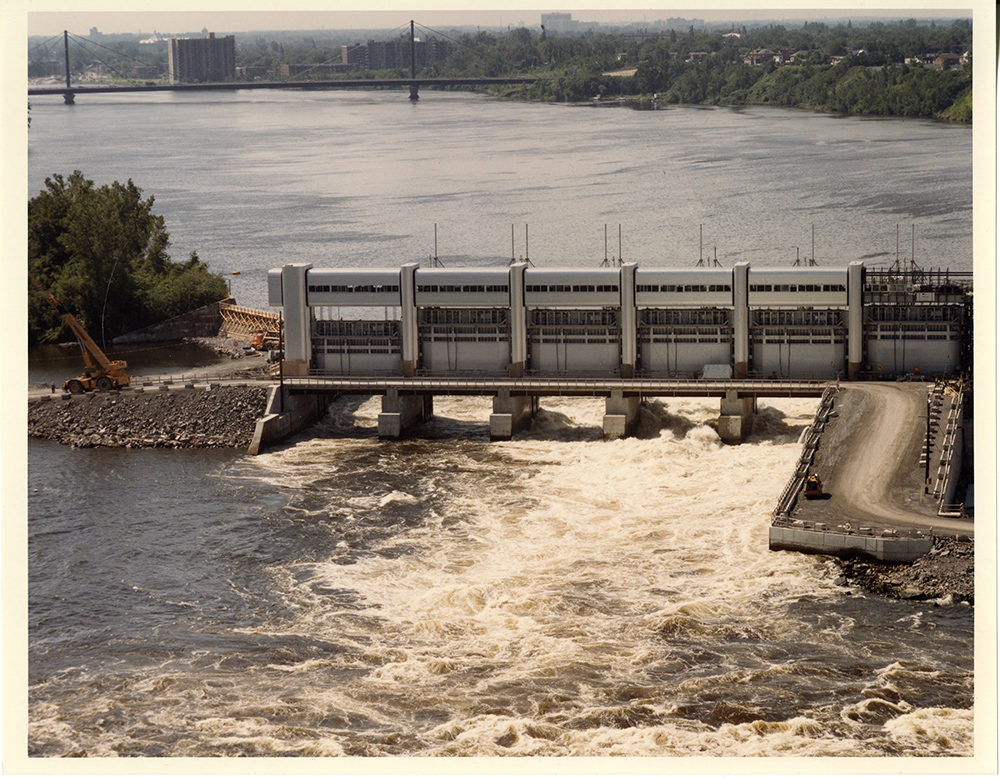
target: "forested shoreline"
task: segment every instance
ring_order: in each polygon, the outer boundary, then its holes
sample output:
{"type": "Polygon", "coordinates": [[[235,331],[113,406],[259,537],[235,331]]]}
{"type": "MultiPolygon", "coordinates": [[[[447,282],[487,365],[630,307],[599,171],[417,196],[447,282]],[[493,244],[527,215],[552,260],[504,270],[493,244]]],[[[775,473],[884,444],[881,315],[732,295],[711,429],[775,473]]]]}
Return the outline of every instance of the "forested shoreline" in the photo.
{"type": "MultiPolygon", "coordinates": [[[[143,199],[142,190],[131,181],[98,186],[75,170],[68,178],[58,174],[46,179],[46,188],[28,202],[28,271],[75,316],[97,342],[107,342],[115,337],[223,299],[228,294],[226,279],[209,271],[208,266],[193,253],[186,261],[173,262],[168,255],[169,237],[163,218],[152,212],[154,197],[143,199]]],[[[29,288],[28,307],[28,344],[75,340],[72,332],[37,289],[29,288]]]]}
{"type": "Polygon", "coordinates": [[[750,30],[669,32],[651,36],[596,34],[567,38],[537,38],[524,29],[499,37],[478,33],[476,55],[454,53],[436,72],[440,75],[509,75],[503,63],[515,63],[549,77],[529,87],[513,87],[502,91],[506,96],[565,102],[632,97],[641,108],[664,104],[771,105],[847,114],[933,118],[962,122],[972,121],[971,21],[959,20],[947,26],[922,25],[910,20],[896,24],[876,23],[861,27],[807,23],[797,30],[776,25],[750,30]]]}
{"type": "MultiPolygon", "coordinates": [[[[800,25],[727,26],[647,29],[594,27],[574,34],[549,34],[544,28],[464,31],[419,30],[420,41],[435,44],[440,53],[417,66],[418,78],[534,76],[539,79],[535,84],[482,89],[503,98],[555,102],[578,102],[627,98],[631,104],[647,108],[670,104],[772,105],[846,114],[929,118],[968,123],[972,122],[972,19],[959,18],[945,21],[806,22],[800,25]]],[[[339,78],[407,78],[412,75],[408,54],[399,67],[377,70],[362,64],[347,65],[348,54],[372,42],[394,41],[405,49],[410,31],[376,31],[254,32],[235,35],[237,80],[329,80],[339,78]]],[[[100,62],[108,76],[136,71],[133,62],[147,62],[146,68],[166,77],[167,39],[143,46],[135,36],[104,36],[100,62]]],[[[75,52],[72,69],[85,72],[90,65],[85,54],[75,52]]],[[[37,61],[29,57],[29,74],[41,72],[37,61]]]]}

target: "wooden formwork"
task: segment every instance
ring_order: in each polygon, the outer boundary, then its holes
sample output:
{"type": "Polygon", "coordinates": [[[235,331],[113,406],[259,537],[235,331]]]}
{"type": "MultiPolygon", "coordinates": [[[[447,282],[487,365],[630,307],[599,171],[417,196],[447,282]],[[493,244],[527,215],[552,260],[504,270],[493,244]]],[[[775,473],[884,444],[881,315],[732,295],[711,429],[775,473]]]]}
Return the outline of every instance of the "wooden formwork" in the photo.
{"type": "Polygon", "coordinates": [[[222,320],[220,328],[220,334],[248,339],[252,341],[257,334],[263,334],[262,348],[278,348],[281,340],[281,319],[279,314],[269,311],[254,309],[228,303],[220,303],[219,308],[222,320]]]}

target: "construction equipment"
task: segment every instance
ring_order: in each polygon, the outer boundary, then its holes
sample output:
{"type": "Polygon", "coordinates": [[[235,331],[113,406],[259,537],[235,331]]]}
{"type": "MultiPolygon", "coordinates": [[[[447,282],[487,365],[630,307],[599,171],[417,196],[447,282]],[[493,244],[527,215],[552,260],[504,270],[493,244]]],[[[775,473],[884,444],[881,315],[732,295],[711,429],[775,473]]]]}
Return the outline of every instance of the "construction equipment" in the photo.
{"type": "Polygon", "coordinates": [[[823,485],[817,474],[812,474],[807,477],[803,491],[806,499],[816,499],[822,497],[823,493],[823,485]]]}
{"type": "Polygon", "coordinates": [[[29,278],[36,287],[70,328],[76,337],[83,353],[85,364],[83,375],[66,381],[63,385],[63,390],[73,394],[78,394],[88,391],[107,391],[130,385],[130,378],[126,372],[127,362],[120,360],[110,360],[97,345],[73,315],[66,311],[58,299],[49,292],[29,273],[29,278]]]}

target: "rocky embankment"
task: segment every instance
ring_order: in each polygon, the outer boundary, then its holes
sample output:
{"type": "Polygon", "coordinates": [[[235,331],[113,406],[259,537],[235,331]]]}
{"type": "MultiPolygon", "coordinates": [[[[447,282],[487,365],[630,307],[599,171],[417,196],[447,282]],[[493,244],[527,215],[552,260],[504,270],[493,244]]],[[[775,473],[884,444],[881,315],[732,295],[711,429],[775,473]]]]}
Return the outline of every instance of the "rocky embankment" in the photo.
{"type": "Polygon", "coordinates": [[[213,386],[212,388],[177,389],[166,391],[91,393],[69,399],[31,400],[28,406],[28,432],[30,436],[48,439],[76,447],[179,448],[202,447],[247,447],[251,442],[257,421],[264,413],[268,389],[260,386],[213,386]]]}
{"type": "Polygon", "coordinates": [[[82,394],[64,399],[62,393],[38,397],[38,390],[47,390],[47,385],[29,386],[28,436],[48,439],[76,447],[177,448],[250,446],[257,420],[264,414],[268,391],[264,386],[224,385],[210,382],[228,379],[256,379],[266,377],[267,354],[245,349],[237,339],[221,337],[189,339],[215,351],[219,362],[198,368],[185,368],[177,373],[159,377],[198,382],[195,389],[172,385],[168,391],[159,391],[163,384],[155,380],[147,386],[148,377],[133,377],[132,388],[118,392],[82,394]]]}
{"type": "Polygon", "coordinates": [[[843,561],[841,584],[858,586],[873,593],[897,599],[928,600],[947,600],[974,604],[974,541],[965,537],[953,538],[938,536],[930,552],[909,564],[894,564],[858,558],[843,561]]]}

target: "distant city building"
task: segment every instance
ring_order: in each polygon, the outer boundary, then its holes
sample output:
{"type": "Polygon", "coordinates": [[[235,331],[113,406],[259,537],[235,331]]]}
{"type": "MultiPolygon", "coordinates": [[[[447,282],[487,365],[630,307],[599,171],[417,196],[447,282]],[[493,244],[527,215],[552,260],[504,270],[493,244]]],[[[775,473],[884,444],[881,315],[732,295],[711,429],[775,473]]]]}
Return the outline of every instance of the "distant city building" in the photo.
{"type": "Polygon", "coordinates": [[[775,53],[767,49],[755,49],[748,52],[744,57],[744,64],[755,66],[762,65],[775,59],[775,53]]]}
{"type": "Polygon", "coordinates": [[[268,68],[261,66],[236,66],[236,74],[237,78],[246,79],[262,79],[268,75],[268,68]]]}
{"type": "Polygon", "coordinates": [[[286,77],[290,77],[304,74],[325,75],[340,73],[353,70],[357,70],[359,66],[350,64],[338,63],[329,63],[325,64],[284,64],[280,66],[280,75],[286,77]]]}
{"type": "Polygon", "coordinates": [[[380,41],[370,40],[365,44],[356,44],[352,46],[343,46],[341,52],[341,62],[343,66],[362,67],[373,70],[408,68],[414,63],[417,67],[422,67],[447,58],[451,52],[451,44],[447,41],[442,41],[435,38],[414,41],[411,55],[411,42],[408,34],[389,41],[380,41]]]}
{"type": "Polygon", "coordinates": [[[341,60],[342,64],[355,65],[361,67],[365,66],[367,55],[367,46],[359,43],[351,46],[342,46],[341,60]]]}
{"type": "Polygon", "coordinates": [[[961,56],[956,54],[944,53],[936,56],[933,60],[934,67],[945,68],[956,67],[964,64],[961,56]]]}
{"type": "Polygon", "coordinates": [[[553,33],[557,34],[575,32],[580,26],[580,22],[575,22],[570,13],[543,13],[541,16],[541,24],[545,29],[547,33],[553,33]]]}
{"type": "Polygon", "coordinates": [[[658,32],[641,31],[639,32],[624,33],[622,36],[637,44],[641,44],[650,40],[656,40],[663,37],[663,32],[658,32]]]}
{"type": "Polygon", "coordinates": [[[235,37],[231,35],[221,38],[216,38],[214,33],[206,33],[204,38],[184,39],[171,38],[169,47],[168,60],[170,80],[173,84],[189,82],[222,81],[235,76],[235,37]]]}

